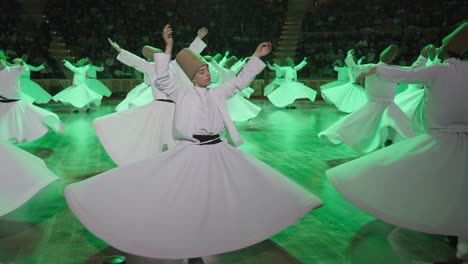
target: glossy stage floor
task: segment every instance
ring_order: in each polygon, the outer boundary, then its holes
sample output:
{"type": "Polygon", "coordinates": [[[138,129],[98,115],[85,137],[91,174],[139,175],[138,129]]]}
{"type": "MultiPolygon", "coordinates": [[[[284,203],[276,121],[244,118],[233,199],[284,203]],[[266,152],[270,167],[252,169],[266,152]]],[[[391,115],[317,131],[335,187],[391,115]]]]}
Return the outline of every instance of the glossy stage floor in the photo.
{"type": "MultiPolygon", "coordinates": [[[[265,162],[318,196],[325,202],[324,206],[311,212],[300,221],[266,241],[238,251],[203,258],[203,263],[253,263],[283,264],[290,263],[337,264],[344,263],[363,264],[430,263],[441,262],[452,263],[455,259],[455,249],[447,244],[444,236],[429,235],[401,229],[377,220],[356,208],[337,193],[325,178],[325,170],[361,156],[347,146],[329,147],[316,137],[319,132],[344,115],[325,103],[303,101],[296,103],[297,109],[276,109],[267,100],[252,100],[264,109],[258,117],[248,122],[239,123],[238,126],[245,143],[240,149],[265,162]]],[[[72,113],[69,108],[59,104],[48,105],[44,107],[58,114],[65,124],[64,135],[49,134],[36,141],[19,146],[45,160],[47,164],[61,179],[47,187],[26,204],[8,215],[0,218],[0,263],[29,264],[41,263],[58,264],[102,263],[106,256],[117,254],[125,256],[128,264],[141,263],[187,263],[187,260],[158,260],[132,256],[114,249],[88,232],[69,210],[63,196],[63,186],[87,178],[116,166],[110,159],[97,138],[92,127],[92,119],[112,112],[118,101],[105,101],[100,108],[89,113],[72,113]]],[[[101,199],[107,199],[104,192],[101,199]]]]}

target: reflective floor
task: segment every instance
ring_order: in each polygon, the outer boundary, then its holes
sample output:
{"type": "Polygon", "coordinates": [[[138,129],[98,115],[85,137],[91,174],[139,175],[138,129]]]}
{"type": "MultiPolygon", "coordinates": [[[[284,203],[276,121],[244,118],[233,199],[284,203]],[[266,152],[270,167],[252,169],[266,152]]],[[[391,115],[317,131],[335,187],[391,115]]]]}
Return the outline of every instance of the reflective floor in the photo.
{"type": "Polygon", "coordinates": [[[450,246],[444,236],[430,235],[397,228],[377,220],[356,208],[340,196],[327,181],[324,173],[327,169],[361,156],[347,146],[329,147],[317,138],[316,134],[344,115],[325,103],[303,101],[296,103],[297,109],[276,109],[266,100],[252,100],[264,109],[258,117],[248,122],[239,123],[238,127],[245,143],[240,149],[270,165],[318,196],[325,202],[324,206],[311,212],[300,221],[268,240],[238,251],[212,256],[207,256],[194,261],[150,259],[126,254],[111,247],[88,232],[78,221],[69,210],[63,196],[63,188],[67,184],[85,179],[116,166],[102,147],[93,130],[92,119],[112,113],[117,101],[105,101],[100,108],[89,113],[73,113],[68,107],[58,104],[47,105],[45,108],[58,114],[65,125],[64,135],[48,134],[37,141],[19,145],[25,150],[43,159],[47,164],[61,179],[44,189],[23,206],[0,219],[0,263],[30,264],[41,263],[61,264],[102,263],[106,256],[118,254],[127,257],[126,263],[260,263],[276,264],[297,263],[331,263],[375,264],[386,263],[392,264],[407,263],[455,263],[455,248],[450,246]]]}

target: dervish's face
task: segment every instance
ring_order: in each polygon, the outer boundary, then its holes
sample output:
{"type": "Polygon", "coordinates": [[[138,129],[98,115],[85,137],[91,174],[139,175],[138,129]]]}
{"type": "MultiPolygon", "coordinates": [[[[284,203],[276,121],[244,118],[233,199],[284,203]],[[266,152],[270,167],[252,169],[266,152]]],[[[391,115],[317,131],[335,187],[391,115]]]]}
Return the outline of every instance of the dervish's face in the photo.
{"type": "Polygon", "coordinates": [[[211,82],[211,76],[208,67],[208,65],[203,65],[198,71],[193,78],[192,81],[194,84],[195,85],[199,87],[204,87],[206,88],[211,82]]]}

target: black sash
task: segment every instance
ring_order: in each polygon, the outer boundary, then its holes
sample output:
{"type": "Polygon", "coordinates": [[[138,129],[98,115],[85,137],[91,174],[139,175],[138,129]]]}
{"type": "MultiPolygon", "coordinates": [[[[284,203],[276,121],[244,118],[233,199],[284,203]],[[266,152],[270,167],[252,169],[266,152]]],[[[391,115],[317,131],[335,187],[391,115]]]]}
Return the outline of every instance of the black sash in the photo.
{"type": "Polygon", "coordinates": [[[176,103],[174,101],[167,99],[154,99],[157,101],[165,102],[172,103],[176,103]]]}
{"type": "Polygon", "coordinates": [[[200,141],[200,144],[198,145],[207,145],[216,144],[221,142],[223,141],[219,138],[219,134],[215,134],[217,135],[193,135],[194,138],[200,141]]]}
{"type": "Polygon", "coordinates": [[[0,95],[0,103],[9,103],[18,101],[21,99],[10,99],[0,95]]]}

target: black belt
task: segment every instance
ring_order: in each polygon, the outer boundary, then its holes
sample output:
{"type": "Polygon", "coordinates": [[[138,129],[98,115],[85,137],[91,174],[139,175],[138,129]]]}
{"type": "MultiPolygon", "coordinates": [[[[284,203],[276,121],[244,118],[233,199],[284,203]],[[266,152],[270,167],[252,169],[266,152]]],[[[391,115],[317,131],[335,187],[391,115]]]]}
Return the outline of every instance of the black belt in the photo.
{"type": "Polygon", "coordinates": [[[0,103],[9,103],[18,101],[21,99],[10,99],[0,95],[0,103]]]}
{"type": "Polygon", "coordinates": [[[155,101],[159,101],[171,103],[176,103],[174,101],[167,99],[155,99],[155,101]]]}
{"type": "Polygon", "coordinates": [[[200,144],[198,145],[207,145],[216,144],[221,142],[223,141],[219,138],[219,134],[215,134],[217,135],[193,135],[194,138],[200,141],[200,144]]]}

